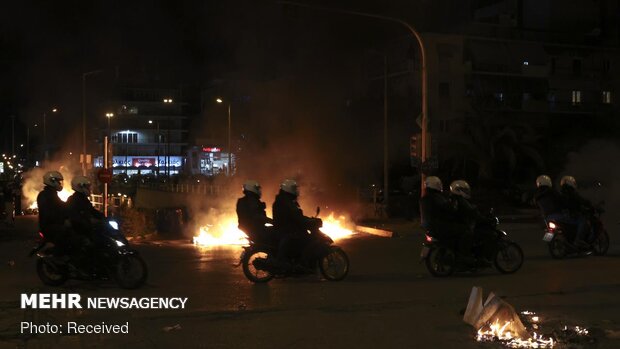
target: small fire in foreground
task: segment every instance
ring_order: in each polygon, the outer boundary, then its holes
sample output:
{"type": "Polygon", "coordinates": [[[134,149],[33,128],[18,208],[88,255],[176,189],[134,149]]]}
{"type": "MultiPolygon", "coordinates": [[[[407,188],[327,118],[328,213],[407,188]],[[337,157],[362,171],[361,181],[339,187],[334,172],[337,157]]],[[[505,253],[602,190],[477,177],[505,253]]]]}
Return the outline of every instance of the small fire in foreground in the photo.
{"type": "MultiPolygon", "coordinates": [[[[209,247],[229,245],[247,245],[249,242],[245,233],[238,229],[237,224],[237,219],[236,215],[231,215],[221,220],[219,224],[200,226],[198,235],[193,237],[193,243],[198,246],[209,247]]],[[[327,218],[323,219],[323,227],[319,229],[334,240],[339,240],[353,235],[354,231],[350,229],[345,217],[341,216],[336,217],[332,212],[327,218]]]]}
{"type": "Polygon", "coordinates": [[[532,337],[526,339],[522,339],[513,335],[509,330],[505,329],[511,325],[511,321],[504,321],[503,326],[497,318],[494,323],[490,324],[487,329],[482,328],[478,330],[476,340],[480,342],[496,341],[500,341],[510,348],[553,348],[555,344],[553,338],[546,338],[534,332],[532,337]]]}
{"type": "MultiPolygon", "coordinates": [[[[586,328],[578,326],[571,327],[565,326],[561,332],[552,332],[557,336],[557,339],[550,337],[545,338],[544,336],[534,332],[532,336],[526,339],[520,338],[509,331],[511,325],[511,321],[506,321],[502,324],[498,318],[493,323],[489,323],[477,331],[476,340],[480,342],[489,342],[498,341],[509,348],[553,348],[564,340],[567,335],[573,335],[577,337],[585,337],[589,336],[589,332],[586,328]]],[[[526,317],[526,321],[535,329],[538,329],[541,319],[534,312],[528,311],[524,311],[520,314],[526,317]]]]}

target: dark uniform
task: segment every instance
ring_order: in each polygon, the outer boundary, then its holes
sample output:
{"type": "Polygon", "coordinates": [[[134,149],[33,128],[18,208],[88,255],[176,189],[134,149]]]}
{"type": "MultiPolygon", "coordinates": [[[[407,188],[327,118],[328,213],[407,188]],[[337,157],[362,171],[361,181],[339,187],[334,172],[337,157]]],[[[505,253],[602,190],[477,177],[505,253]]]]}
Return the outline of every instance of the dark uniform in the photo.
{"type": "Polygon", "coordinates": [[[552,216],[555,218],[562,214],[563,205],[562,198],[558,192],[547,186],[538,187],[534,196],[534,199],[541,212],[542,216],[546,219],[552,216]]]}
{"type": "Polygon", "coordinates": [[[590,229],[588,222],[588,216],[587,211],[593,207],[591,202],[579,195],[576,189],[568,185],[561,186],[560,194],[564,208],[568,211],[568,215],[573,222],[577,225],[577,232],[575,241],[586,240],[587,233],[590,229]]]}
{"type": "Polygon", "coordinates": [[[86,195],[76,191],[68,198],[67,203],[70,221],[73,228],[77,233],[85,236],[90,237],[94,228],[92,220],[100,220],[104,218],[103,213],[95,209],[86,195]]]}
{"type": "Polygon", "coordinates": [[[267,243],[272,243],[273,233],[264,225],[267,223],[272,223],[272,219],[267,216],[265,210],[266,206],[264,202],[260,201],[260,197],[256,193],[246,190],[243,197],[238,199],[236,206],[236,211],[238,218],[238,225],[239,229],[246,233],[251,241],[267,243]]]}
{"type": "Polygon", "coordinates": [[[47,186],[37,195],[37,203],[39,211],[39,227],[46,239],[52,242],[59,247],[62,252],[66,253],[70,245],[70,235],[68,230],[64,225],[65,221],[68,217],[67,205],[59,198],[55,189],[49,186],[47,186]]]}
{"type": "Polygon", "coordinates": [[[279,235],[281,236],[279,254],[279,258],[281,261],[286,257],[298,257],[304,248],[310,241],[310,236],[307,232],[311,218],[304,216],[302,211],[297,201],[297,196],[281,190],[276,196],[276,198],[272,208],[274,225],[279,235]]]}
{"type": "Polygon", "coordinates": [[[472,235],[468,227],[463,221],[459,219],[457,207],[440,191],[430,188],[426,188],[426,193],[420,200],[420,205],[421,225],[434,237],[439,239],[452,240],[457,241],[458,252],[465,258],[471,258],[472,235]]]}
{"type": "Polygon", "coordinates": [[[457,213],[459,217],[468,228],[473,235],[473,239],[481,242],[482,250],[481,250],[483,257],[490,261],[493,260],[495,250],[494,245],[494,232],[487,229],[480,229],[479,225],[488,222],[489,218],[483,216],[475,205],[474,205],[467,199],[458,195],[453,195],[453,199],[457,204],[457,213]]]}

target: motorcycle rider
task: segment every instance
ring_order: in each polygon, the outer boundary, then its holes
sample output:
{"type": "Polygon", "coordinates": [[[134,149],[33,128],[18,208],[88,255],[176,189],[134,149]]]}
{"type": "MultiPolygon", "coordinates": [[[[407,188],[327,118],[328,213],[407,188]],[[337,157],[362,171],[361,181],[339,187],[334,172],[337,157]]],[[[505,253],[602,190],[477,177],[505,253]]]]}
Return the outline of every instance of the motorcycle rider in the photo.
{"type": "Polygon", "coordinates": [[[536,191],[534,195],[534,200],[537,206],[538,206],[545,221],[554,220],[565,221],[567,217],[562,213],[563,207],[562,198],[559,193],[552,188],[552,181],[550,177],[546,175],[541,175],[536,178],[536,191]]]}
{"type": "Polygon", "coordinates": [[[272,207],[274,225],[276,229],[281,237],[278,252],[278,264],[284,268],[290,268],[289,258],[298,258],[304,249],[310,242],[310,234],[308,234],[309,223],[313,218],[304,216],[297,199],[299,195],[298,185],[295,180],[287,179],[281,183],[279,192],[276,197],[272,207]]]}
{"type": "Polygon", "coordinates": [[[96,228],[101,223],[104,218],[104,214],[93,207],[89,199],[91,192],[91,182],[87,177],[81,176],[75,176],[71,181],[71,186],[74,192],[67,200],[68,213],[72,228],[77,235],[76,239],[76,251],[78,264],[84,265],[88,263],[92,264],[93,260],[87,260],[88,256],[92,256],[92,253],[88,253],[93,244],[97,245],[99,240],[96,228]]]}
{"type": "Polygon", "coordinates": [[[475,260],[472,255],[472,238],[471,233],[467,225],[458,219],[458,211],[456,206],[443,193],[443,185],[441,179],[435,176],[430,176],[425,179],[424,185],[426,190],[425,194],[420,200],[420,205],[421,225],[434,237],[440,239],[453,239],[457,240],[457,251],[465,263],[471,263],[475,260]]]}
{"type": "Polygon", "coordinates": [[[71,182],[71,186],[74,192],[67,200],[67,204],[69,211],[69,219],[74,230],[78,233],[83,235],[90,236],[96,223],[104,218],[103,213],[93,207],[92,203],[90,202],[89,197],[91,194],[91,182],[87,177],[81,176],[75,176],[71,182]]]}
{"type": "Polygon", "coordinates": [[[67,205],[59,198],[57,193],[63,189],[63,183],[64,179],[61,173],[57,171],[49,171],[43,175],[44,189],[37,195],[37,204],[39,211],[39,228],[47,240],[53,242],[57,247],[59,254],[67,254],[70,250],[72,239],[71,233],[65,226],[65,220],[68,219],[68,212],[67,205]]]}
{"type": "Polygon", "coordinates": [[[468,182],[464,180],[455,180],[450,185],[451,199],[456,202],[457,214],[463,223],[465,223],[473,237],[473,239],[481,241],[482,251],[481,249],[482,257],[488,262],[492,261],[494,249],[492,232],[477,228],[480,223],[485,223],[489,221],[489,218],[483,216],[475,205],[470,202],[471,196],[471,188],[468,182]]]}
{"type": "Polygon", "coordinates": [[[587,233],[589,229],[587,216],[587,211],[593,209],[591,202],[581,196],[577,191],[577,184],[575,178],[571,176],[565,176],[561,178],[560,185],[560,193],[562,197],[565,209],[568,210],[568,214],[577,225],[577,233],[575,238],[574,245],[581,246],[587,245],[585,241],[587,233]]]}
{"type": "Polygon", "coordinates": [[[261,187],[257,181],[253,180],[246,180],[242,187],[244,196],[238,199],[236,206],[236,211],[238,218],[238,227],[249,237],[251,241],[271,243],[272,235],[271,230],[264,224],[273,222],[274,221],[265,214],[266,204],[260,200],[262,194],[261,187]]]}

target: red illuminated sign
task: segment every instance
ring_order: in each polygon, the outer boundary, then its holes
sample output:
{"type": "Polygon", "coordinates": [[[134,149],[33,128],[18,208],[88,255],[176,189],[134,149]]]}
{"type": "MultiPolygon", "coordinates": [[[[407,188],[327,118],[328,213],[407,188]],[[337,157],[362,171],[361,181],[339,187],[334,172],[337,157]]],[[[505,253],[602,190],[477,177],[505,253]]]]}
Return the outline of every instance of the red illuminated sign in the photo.
{"type": "Polygon", "coordinates": [[[132,166],[135,167],[143,167],[141,166],[148,167],[155,166],[156,164],[156,158],[133,158],[132,161],[132,166]]]}
{"type": "Polygon", "coordinates": [[[221,152],[221,148],[215,147],[204,147],[202,148],[203,152],[211,152],[209,153],[221,152]]]}

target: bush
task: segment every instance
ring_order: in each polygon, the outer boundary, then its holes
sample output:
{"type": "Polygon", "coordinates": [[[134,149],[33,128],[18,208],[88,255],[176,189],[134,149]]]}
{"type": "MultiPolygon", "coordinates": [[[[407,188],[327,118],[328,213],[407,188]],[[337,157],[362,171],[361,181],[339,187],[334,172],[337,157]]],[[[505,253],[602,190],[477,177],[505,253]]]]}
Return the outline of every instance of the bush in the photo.
{"type": "Polygon", "coordinates": [[[136,209],[134,208],[122,207],[120,212],[121,220],[121,231],[127,236],[142,237],[155,231],[154,221],[154,217],[153,213],[147,210],[136,209]]]}

